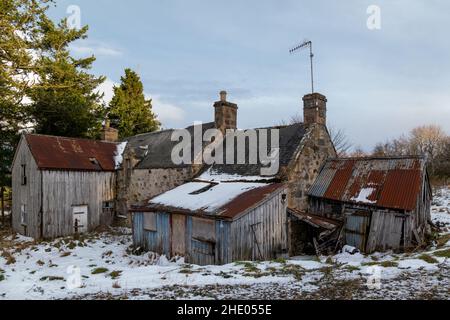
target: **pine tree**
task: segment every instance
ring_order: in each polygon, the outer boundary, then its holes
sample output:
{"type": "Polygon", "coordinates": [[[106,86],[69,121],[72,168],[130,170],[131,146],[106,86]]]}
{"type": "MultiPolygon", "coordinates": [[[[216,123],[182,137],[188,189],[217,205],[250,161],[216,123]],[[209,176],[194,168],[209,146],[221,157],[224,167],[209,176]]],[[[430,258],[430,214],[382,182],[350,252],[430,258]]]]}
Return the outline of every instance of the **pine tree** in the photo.
{"type": "Polygon", "coordinates": [[[45,16],[39,23],[41,35],[39,45],[39,56],[38,61],[40,68],[36,71],[39,82],[28,90],[28,95],[33,102],[30,108],[30,112],[36,125],[34,130],[38,133],[74,137],[92,137],[97,135],[104,113],[104,109],[101,103],[102,96],[96,90],[105,78],[92,75],[87,72],[95,60],[94,56],[86,58],[76,59],[70,55],[69,46],[73,41],[86,38],[88,27],[86,26],[79,30],[68,28],[65,18],[57,26],[45,16]]]}
{"type": "Polygon", "coordinates": [[[26,95],[26,89],[33,84],[34,79],[29,75],[37,70],[38,66],[33,59],[31,52],[36,49],[36,38],[39,34],[39,23],[45,15],[47,0],[36,1],[32,0],[0,0],[0,121],[0,186],[9,186],[11,181],[10,170],[15,148],[19,139],[19,132],[25,128],[29,120],[24,104],[24,99],[26,95]]]}
{"type": "Polygon", "coordinates": [[[119,134],[121,138],[129,137],[137,134],[155,131],[159,129],[160,124],[152,110],[152,100],[145,100],[143,85],[138,74],[130,69],[125,69],[125,76],[121,77],[121,83],[118,87],[114,87],[114,96],[109,106],[108,112],[108,116],[111,121],[111,125],[119,130],[119,134]]]}

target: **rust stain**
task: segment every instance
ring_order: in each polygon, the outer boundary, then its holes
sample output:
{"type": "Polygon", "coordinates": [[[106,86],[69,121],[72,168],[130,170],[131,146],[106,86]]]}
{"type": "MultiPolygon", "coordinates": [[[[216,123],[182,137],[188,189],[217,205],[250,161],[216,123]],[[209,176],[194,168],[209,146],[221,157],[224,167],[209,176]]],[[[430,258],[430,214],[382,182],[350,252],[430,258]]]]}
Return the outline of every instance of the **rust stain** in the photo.
{"type": "Polygon", "coordinates": [[[325,192],[324,197],[335,200],[340,200],[342,197],[345,191],[350,178],[351,178],[355,161],[349,161],[342,163],[338,163],[341,165],[337,167],[338,161],[335,160],[331,165],[336,165],[337,170],[329,186],[327,191],[325,192]]]}
{"type": "Polygon", "coordinates": [[[269,196],[275,191],[285,186],[281,183],[276,183],[270,185],[250,190],[246,192],[241,194],[237,197],[222,207],[220,211],[221,211],[220,216],[229,218],[233,218],[239,214],[252,207],[269,196]]]}
{"type": "Polygon", "coordinates": [[[35,159],[40,169],[57,170],[103,171],[115,171],[114,155],[116,151],[116,144],[114,143],[92,140],[40,135],[28,134],[26,140],[35,159]]]}
{"type": "Polygon", "coordinates": [[[408,158],[405,157],[401,158],[364,158],[338,159],[330,160],[326,167],[336,169],[335,173],[328,188],[324,191],[322,197],[333,200],[348,202],[359,202],[380,207],[398,209],[410,211],[416,209],[417,199],[420,192],[423,172],[425,170],[425,164],[423,159],[414,157],[408,158]],[[374,191],[367,195],[364,202],[360,199],[356,200],[363,189],[368,190],[372,189],[374,191]]]}

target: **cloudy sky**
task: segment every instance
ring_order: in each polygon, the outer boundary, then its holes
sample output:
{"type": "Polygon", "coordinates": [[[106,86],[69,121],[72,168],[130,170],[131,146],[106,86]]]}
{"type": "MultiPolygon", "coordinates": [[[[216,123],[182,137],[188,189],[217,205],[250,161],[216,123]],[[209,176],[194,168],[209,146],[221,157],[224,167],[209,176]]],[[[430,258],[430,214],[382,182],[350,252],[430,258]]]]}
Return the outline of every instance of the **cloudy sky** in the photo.
{"type": "Polygon", "coordinates": [[[238,123],[240,129],[278,124],[301,112],[303,95],[310,91],[308,54],[306,50],[290,56],[289,49],[305,39],[312,40],[315,52],[316,90],[328,97],[328,122],[331,127],[344,129],[354,144],[369,151],[376,142],[397,136],[418,125],[427,124],[439,124],[450,134],[450,2],[443,0],[382,0],[312,1],[286,0],[282,1],[202,0],[129,0],[125,1],[105,0],[57,0],[57,7],[51,9],[51,15],[56,19],[71,15],[66,10],[73,4],[81,9],[81,23],[89,25],[89,38],[72,45],[73,53],[81,56],[95,54],[97,60],[92,71],[96,74],[108,76],[108,80],[102,88],[109,96],[113,84],[119,82],[124,69],[130,67],[141,75],[146,92],[154,101],[154,107],[165,128],[187,126],[196,121],[210,122],[213,118],[212,103],[218,99],[218,92],[224,89],[229,92],[229,100],[239,104],[238,123]],[[381,29],[370,30],[367,26],[368,15],[367,10],[370,5],[377,5],[381,10],[381,29]]]}

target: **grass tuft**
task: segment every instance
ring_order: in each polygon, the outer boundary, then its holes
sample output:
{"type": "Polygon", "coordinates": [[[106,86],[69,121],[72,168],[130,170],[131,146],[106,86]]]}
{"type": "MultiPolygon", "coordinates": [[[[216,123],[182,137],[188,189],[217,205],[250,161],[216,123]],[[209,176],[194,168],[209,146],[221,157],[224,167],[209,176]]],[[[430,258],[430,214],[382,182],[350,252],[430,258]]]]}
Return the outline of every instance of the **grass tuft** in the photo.
{"type": "Polygon", "coordinates": [[[122,271],[118,270],[114,270],[116,271],[111,271],[113,272],[109,273],[109,275],[112,279],[116,279],[120,277],[122,273],[122,271]]]}
{"type": "Polygon", "coordinates": [[[434,252],[434,255],[438,257],[446,258],[450,258],[450,249],[446,249],[448,250],[442,250],[434,252]]]}
{"type": "Polygon", "coordinates": [[[95,275],[96,274],[100,274],[105,273],[109,271],[108,269],[103,267],[98,267],[100,268],[96,268],[91,271],[91,274],[95,275]]]}
{"type": "Polygon", "coordinates": [[[439,261],[433,257],[427,254],[423,254],[417,257],[417,258],[422,260],[428,263],[433,264],[439,263],[439,261]]]}

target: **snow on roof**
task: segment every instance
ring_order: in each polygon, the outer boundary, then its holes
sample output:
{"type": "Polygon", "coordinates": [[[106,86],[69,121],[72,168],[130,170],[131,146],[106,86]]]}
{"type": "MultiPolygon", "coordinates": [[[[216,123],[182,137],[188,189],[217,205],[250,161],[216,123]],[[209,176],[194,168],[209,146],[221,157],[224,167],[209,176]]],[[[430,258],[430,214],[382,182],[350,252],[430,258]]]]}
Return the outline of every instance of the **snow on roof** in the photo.
{"type": "Polygon", "coordinates": [[[257,176],[246,176],[237,174],[221,173],[217,171],[214,167],[210,167],[210,168],[198,177],[198,180],[203,180],[207,181],[220,182],[243,181],[247,181],[251,182],[269,180],[273,179],[273,177],[257,176]]]}
{"type": "Polygon", "coordinates": [[[149,201],[149,208],[156,207],[175,208],[193,212],[199,212],[210,215],[218,214],[228,217],[233,217],[260,202],[275,191],[284,186],[281,184],[273,184],[249,182],[226,182],[220,183],[195,181],[187,183],[154,198],[149,201]]]}
{"type": "Polygon", "coordinates": [[[373,204],[377,201],[369,200],[369,196],[370,198],[375,191],[376,193],[376,188],[362,188],[359,193],[356,197],[353,197],[349,200],[351,201],[363,203],[366,203],[373,204]]]}
{"type": "Polygon", "coordinates": [[[127,145],[127,143],[126,141],[121,143],[116,146],[116,150],[114,154],[114,158],[115,166],[116,169],[119,169],[123,161],[123,154],[127,145]]]}

